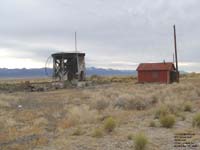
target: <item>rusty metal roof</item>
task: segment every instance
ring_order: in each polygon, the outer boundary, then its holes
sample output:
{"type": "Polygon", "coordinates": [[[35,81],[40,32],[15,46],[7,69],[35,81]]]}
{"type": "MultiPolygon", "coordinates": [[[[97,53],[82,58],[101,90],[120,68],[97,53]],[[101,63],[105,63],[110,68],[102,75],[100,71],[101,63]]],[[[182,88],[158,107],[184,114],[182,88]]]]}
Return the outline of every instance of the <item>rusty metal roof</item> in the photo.
{"type": "Polygon", "coordinates": [[[142,63],[138,66],[137,71],[149,71],[153,70],[155,71],[158,70],[156,71],[163,70],[175,70],[175,67],[173,63],[169,62],[165,62],[161,63],[142,63]]]}

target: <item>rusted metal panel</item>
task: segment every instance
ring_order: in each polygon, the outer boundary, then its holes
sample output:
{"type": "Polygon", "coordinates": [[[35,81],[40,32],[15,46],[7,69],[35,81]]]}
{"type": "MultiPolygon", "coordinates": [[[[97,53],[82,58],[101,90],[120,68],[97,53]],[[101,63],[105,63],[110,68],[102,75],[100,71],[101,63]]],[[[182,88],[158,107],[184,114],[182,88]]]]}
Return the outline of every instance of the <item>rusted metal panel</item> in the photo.
{"type": "Polygon", "coordinates": [[[170,82],[168,80],[168,71],[139,71],[138,76],[138,81],[141,83],[153,82],[160,83],[166,83],[170,82]]]}

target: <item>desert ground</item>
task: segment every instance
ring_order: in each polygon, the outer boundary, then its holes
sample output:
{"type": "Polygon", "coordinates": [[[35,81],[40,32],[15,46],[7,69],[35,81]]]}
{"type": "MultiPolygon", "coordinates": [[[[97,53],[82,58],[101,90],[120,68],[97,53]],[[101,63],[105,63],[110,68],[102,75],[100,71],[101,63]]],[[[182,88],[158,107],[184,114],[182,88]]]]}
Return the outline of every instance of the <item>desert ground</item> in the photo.
{"type": "Polygon", "coordinates": [[[30,80],[30,83],[24,80],[0,80],[0,150],[133,150],[138,149],[136,141],[138,135],[141,134],[146,138],[145,146],[139,149],[156,150],[176,150],[183,149],[174,147],[174,136],[178,133],[195,133],[190,140],[199,147],[187,148],[187,150],[193,149],[200,150],[200,118],[197,117],[195,124],[195,117],[200,111],[200,74],[191,73],[193,74],[181,75],[180,83],[166,84],[137,84],[137,79],[134,77],[105,77],[93,76],[87,80],[89,84],[81,87],[68,87],[61,89],[53,88],[37,91],[30,91],[20,87],[25,84],[33,84],[36,82],[42,86],[43,82],[50,82],[50,79],[36,79],[30,80]],[[173,123],[169,126],[162,122],[162,118],[167,115],[172,117],[173,123]],[[107,126],[108,119],[110,119],[110,127],[107,126]]]}

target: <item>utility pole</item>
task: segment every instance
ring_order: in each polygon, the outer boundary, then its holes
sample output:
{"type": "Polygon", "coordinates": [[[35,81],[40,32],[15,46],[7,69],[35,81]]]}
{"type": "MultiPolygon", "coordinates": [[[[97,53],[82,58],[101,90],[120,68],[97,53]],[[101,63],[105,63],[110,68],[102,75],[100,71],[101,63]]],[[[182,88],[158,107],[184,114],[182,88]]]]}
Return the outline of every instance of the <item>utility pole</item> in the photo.
{"type": "Polygon", "coordinates": [[[79,80],[79,59],[77,47],[77,35],[75,31],[75,49],[77,62],[77,74],[79,80]]]}
{"type": "Polygon", "coordinates": [[[176,68],[176,74],[177,82],[179,82],[179,76],[178,65],[178,61],[177,50],[177,46],[176,33],[176,29],[175,25],[173,26],[174,30],[174,42],[175,54],[176,68]]]}

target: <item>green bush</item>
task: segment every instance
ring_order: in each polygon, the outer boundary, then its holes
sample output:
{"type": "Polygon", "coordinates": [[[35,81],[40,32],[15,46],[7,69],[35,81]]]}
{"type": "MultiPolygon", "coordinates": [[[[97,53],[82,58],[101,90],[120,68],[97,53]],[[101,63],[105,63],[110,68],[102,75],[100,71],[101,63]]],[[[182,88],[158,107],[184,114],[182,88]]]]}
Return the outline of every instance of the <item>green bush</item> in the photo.
{"type": "Polygon", "coordinates": [[[148,142],[148,138],[142,133],[137,134],[134,138],[135,148],[135,150],[145,150],[147,146],[148,142]]]}
{"type": "Polygon", "coordinates": [[[191,102],[188,102],[184,104],[184,111],[186,111],[191,112],[192,110],[192,106],[191,102]]]}
{"type": "Polygon", "coordinates": [[[93,133],[92,136],[98,138],[102,137],[103,136],[103,132],[101,128],[96,128],[93,133]]]}
{"type": "Polygon", "coordinates": [[[193,118],[193,122],[192,123],[193,127],[197,127],[200,128],[200,113],[196,114],[193,118]]]}
{"type": "Polygon", "coordinates": [[[172,115],[164,115],[166,116],[161,116],[160,118],[160,122],[163,127],[168,128],[172,128],[175,123],[175,117],[172,115]]]}
{"type": "Polygon", "coordinates": [[[107,132],[111,132],[115,129],[116,125],[116,121],[111,117],[110,117],[106,119],[104,123],[104,128],[107,132]]]}

